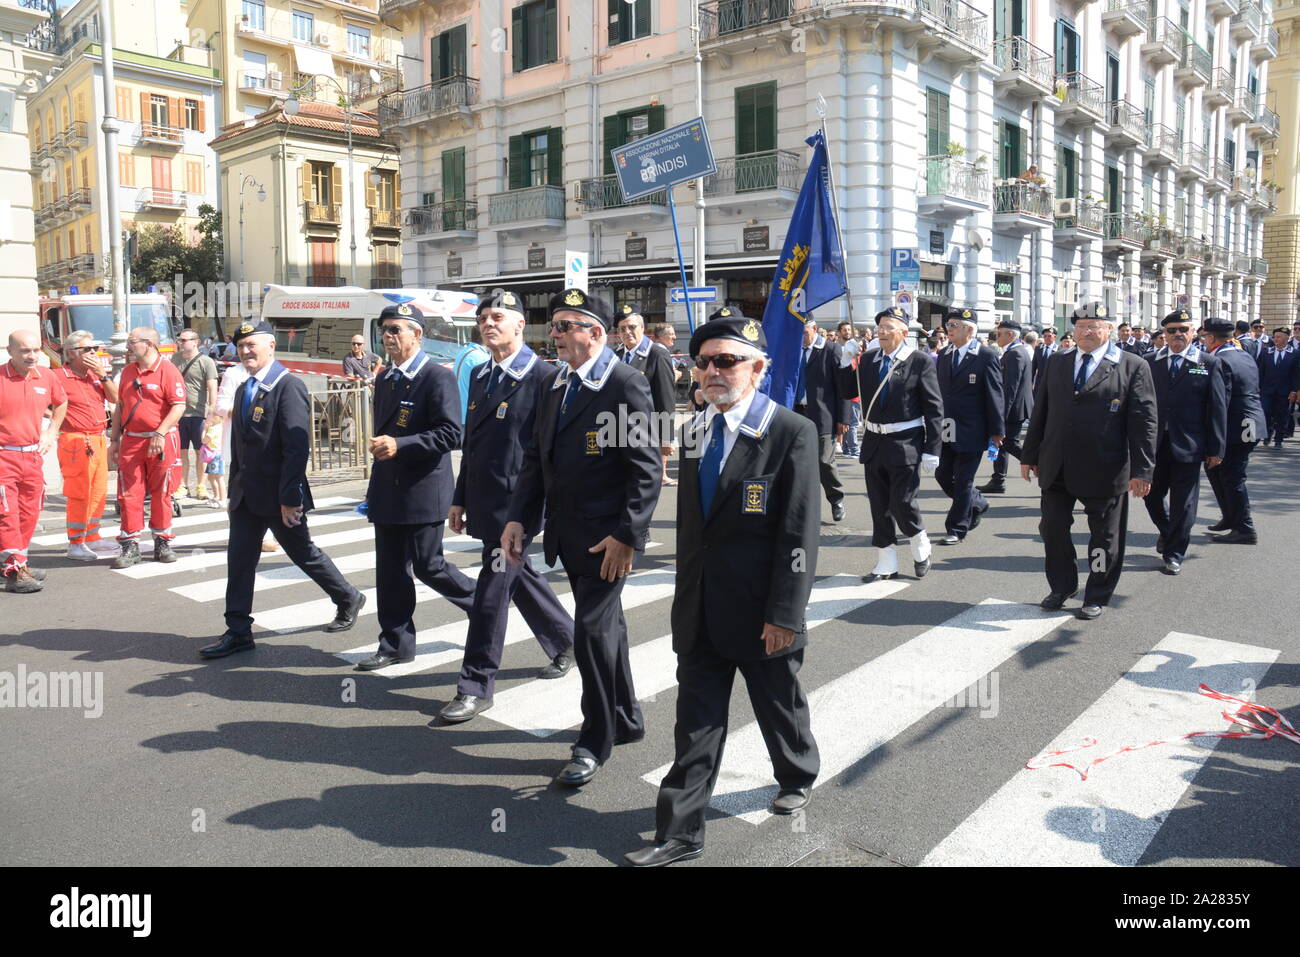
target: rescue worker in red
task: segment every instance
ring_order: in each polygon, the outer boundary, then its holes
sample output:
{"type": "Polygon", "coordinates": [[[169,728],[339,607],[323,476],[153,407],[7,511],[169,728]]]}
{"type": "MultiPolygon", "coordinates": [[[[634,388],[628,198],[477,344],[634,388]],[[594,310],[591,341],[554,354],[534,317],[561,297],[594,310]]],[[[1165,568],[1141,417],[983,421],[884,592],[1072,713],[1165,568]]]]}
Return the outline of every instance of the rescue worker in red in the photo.
{"type": "Polygon", "coordinates": [[[77,329],[63,340],[64,365],[54,373],[68,395],[68,410],[58,439],[58,460],[63,478],[68,542],[67,559],[94,561],[101,556],[89,546],[100,541],[100,525],[106,502],[108,463],[106,402],[116,404],[119,389],[112,379],[108,362],[99,358],[92,332],[77,329]]]}
{"type": "Polygon", "coordinates": [[[109,454],[110,466],[117,464],[121,553],[111,567],[118,570],[138,564],[140,556],[137,540],[143,528],[143,506],[146,493],[150,498],[150,531],[154,538],[154,560],[167,563],[177,560],[171,547],[172,493],[179,481],[180,443],[176,425],[186,409],[186,391],[179,369],[160,355],[158,332],[145,326],[131,330],[126,341],[128,361],[121,374],[109,454]]]}
{"type": "Polygon", "coordinates": [[[8,337],[9,360],[0,372],[0,549],[5,591],[23,594],[41,591],[44,574],[31,572],[27,565],[27,549],[37,524],[44,497],[43,456],[53,445],[67,410],[67,397],[62,385],[50,370],[37,365],[41,338],[33,331],[19,330],[8,337]],[[52,412],[49,424],[42,430],[43,417],[50,408],[52,412]]]}

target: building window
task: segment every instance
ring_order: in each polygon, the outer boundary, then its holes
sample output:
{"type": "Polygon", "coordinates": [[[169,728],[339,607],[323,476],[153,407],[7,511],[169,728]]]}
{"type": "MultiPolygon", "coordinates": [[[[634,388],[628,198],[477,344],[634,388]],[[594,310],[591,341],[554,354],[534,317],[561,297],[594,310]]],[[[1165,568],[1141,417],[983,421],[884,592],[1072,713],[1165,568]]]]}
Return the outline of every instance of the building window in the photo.
{"type": "Polygon", "coordinates": [[[71,227],[67,232],[69,256],[74,258],[77,254],[76,252],[75,231],[71,227]]]}
{"type": "Polygon", "coordinates": [[[467,72],[467,28],[462,25],[432,37],[430,41],[430,71],[431,83],[455,77],[465,76],[467,72]]]}
{"type": "MultiPolygon", "coordinates": [[[[465,159],[466,155],[464,147],[441,152],[442,188],[444,202],[458,201],[465,199],[465,159]]],[[[427,203],[431,203],[435,200],[430,199],[427,203]]]]}
{"type": "Polygon", "coordinates": [[[649,36],[651,32],[651,0],[608,0],[608,45],[612,46],[649,36]]]}
{"type": "Polygon", "coordinates": [[[537,186],[546,184],[546,172],[548,153],[548,134],[544,132],[527,136],[525,145],[526,179],[528,186],[537,186]]]}
{"type": "Polygon", "coordinates": [[[194,131],[202,131],[202,126],[200,118],[200,105],[197,100],[187,99],[184,102],[184,120],[185,128],[194,131]]]}
{"type": "Polygon", "coordinates": [[[81,179],[83,187],[89,187],[90,185],[88,159],[83,156],[80,162],[81,174],[81,179]]]}
{"type": "Polygon", "coordinates": [[[292,15],[292,35],[294,40],[305,43],[311,43],[314,39],[314,18],[312,14],[293,10],[292,15]]]}
{"type": "Polygon", "coordinates": [[[321,205],[327,205],[334,201],[331,194],[331,185],[333,164],[326,163],[310,162],[310,169],[312,202],[321,205]]]}
{"type": "Polygon", "coordinates": [[[85,249],[87,253],[93,253],[92,228],[88,223],[84,229],[84,233],[85,249]]]}
{"type": "Polygon", "coordinates": [[[378,183],[373,184],[369,183],[369,173],[367,173],[368,205],[377,209],[390,211],[396,208],[395,171],[387,170],[376,170],[379,179],[378,183]]]}
{"type": "Polygon", "coordinates": [[[371,33],[367,28],[349,25],[347,29],[347,36],[348,52],[354,56],[370,58],[370,51],[371,33]]]}
{"type": "Polygon", "coordinates": [[[932,88],[926,88],[926,156],[940,156],[946,154],[950,139],[949,96],[945,93],[932,88]]]}
{"type": "Polygon", "coordinates": [[[1108,212],[1112,213],[1121,212],[1122,186],[1121,172],[1118,167],[1107,164],[1106,168],[1105,191],[1105,205],[1108,212]]]}
{"type": "Polygon", "coordinates": [[[150,123],[155,127],[166,128],[169,124],[168,103],[166,97],[152,93],[149,97],[150,123]]]}
{"type": "Polygon", "coordinates": [[[1026,138],[1022,129],[1014,124],[1004,121],[998,121],[999,163],[999,178],[1010,179],[1016,177],[1027,168],[1026,147],[1026,138]]]}
{"type": "Polygon", "coordinates": [[[135,167],[133,155],[128,154],[120,154],[118,158],[119,160],[119,176],[120,184],[124,186],[136,186],[135,173],[135,167]]]}
{"type": "Polygon", "coordinates": [[[187,161],[186,166],[186,181],[187,191],[193,194],[203,194],[204,190],[204,171],[202,162],[187,161]]]}
{"type": "Polygon", "coordinates": [[[261,32],[265,32],[265,6],[262,0],[243,0],[242,5],[243,17],[249,28],[261,32]]]}
{"type": "Polygon", "coordinates": [[[1056,47],[1055,51],[1056,69],[1057,74],[1078,72],[1080,53],[1079,36],[1071,24],[1064,20],[1057,20],[1056,25],[1056,47]]]}
{"type": "Polygon", "coordinates": [[[509,139],[509,189],[517,189],[545,185],[562,185],[562,129],[550,128],[518,135],[509,139]]]}
{"type": "Polygon", "coordinates": [[[650,134],[665,129],[665,107],[660,104],[634,110],[627,111],[604,118],[604,175],[614,175],[615,171],[611,151],[650,134]]]}
{"type": "Polygon", "coordinates": [[[558,57],[557,0],[536,0],[515,7],[512,12],[512,29],[511,34],[513,69],[518,72],[546,63],[555,62],[558,57]]]}
{"type": "Polygon", "coordinates": [[[738,156],[775,150],[777,129],[776,114],[776,82],[736,88],[734,96],[736,151],[738,156]]]}
{"type": "Polygon", "coordinates": [[[1056,198],[1076,198],[1078,191],[1078,155],[1072,148],[1058,145],[1056,198]]]}

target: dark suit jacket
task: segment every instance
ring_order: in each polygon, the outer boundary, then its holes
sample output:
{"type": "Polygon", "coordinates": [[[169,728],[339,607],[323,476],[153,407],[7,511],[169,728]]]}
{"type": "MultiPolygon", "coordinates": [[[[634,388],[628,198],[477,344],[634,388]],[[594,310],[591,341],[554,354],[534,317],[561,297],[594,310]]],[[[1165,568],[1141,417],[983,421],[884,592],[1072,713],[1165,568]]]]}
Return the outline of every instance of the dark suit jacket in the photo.
{"type": "Polygon", "coordinates": [[[1132,344],[1126,343],[1120,343],[1120,348],[1125,351],[1143,358],[1153,350],[1149,341],[1135,340],[1132,344]]]}
{"type": "Polygon", "coordinates": [[[977,341],[973,341],[959,366],[953,367],[957,349],[948,350],[939,356],[936,370],[943,403],[944,419],[955,427],[951,444],[957,452],[983,452],[987,447],[991,435],[1005,435],[1003,404],[1004,400],[1000,361],[993,351],[977,341]]]}
{"type": "Polygon", "coordinates": [[[1227,373],[1228,406],[1227,419],[1227,445],[1241,444],[1262,441],[1267,434],[1267,427],[1260,396],[1259,383],[1259,371],[1255,360],[1243,349],[1224,345],[1211,353],[1224,363],[1227,373]]]}
{"type": "Polygon", "coordinates": [[[1300,354],[1294,351],[1284,352],[1279,360],[1276,359],[1276,348],[1262,352],[1257,361],[1259,376],[1259,387],[1261,395],[1271,397],[1296,391],[1297,374],[1300,363],[1300,354]]]}
{"type": "Polygon", "coordinates": [[[630,363],[626,363],[625,354],[626,350],[621,347],[615,351],[619,359],[645,375],[650,388],[654,409],[658,412],[675,412],[676,404],[674,369],[671,356],[664,347],[654,342],[644,335],[630,363]]]}
{"type": "Polygon", "coordinates": [[[452,500],[453,482],[450,453],[460,445],[462,432],[458,386],[451,372],[422,352],[414,360],[409,378],[392,366],[374,381],[374,435],[395,437],[398,454],[387,461],[374,461],[367,493],[369,521],[379,524],[423,524],[444,522],[452,500]]]}
{"type": "Polygon", "coordinates": [[[761,637],[765,622],[797,632],[793,645],[771,657],[789,654],[807,645],[806,612],[815,574],[820,525],[819,440],[812,423],[757,392],[725,463],[707,515],[703,515],[699,491],[699,466],[706,439],[706,413],[699,413],[683,438],[677,504],[678,568],[671,616],[674,651],[681,655],[693,649],[703,633],[719,655],[732,660],[752,660],[767,657],[761,637]]]}
{"type": "Polygon", "coordinates": [[[1145,360],[1151,366],[1158,404],[1158,429],[1157,450],[1167,436],[1173,460],[1184,463],[1200,462],[1208,456],[1222,458],[1225,450],[1227,414],[1227,373],[1220,360],[1190,345],[1186,352],[1177,377],[1170,374],[1172,353],[1166,348],[1147,354],[1145,360]]]}
{"type": "MultiPolygon", "coordinates": [[[[839,343],[819,336],[810,347],[805,375],[805,387],[807,407],[803,414],[813,422],[819,435],[833,435],[837,424],[847,424],[851,421],[850,396],[844,394],[845,374],[841,372],[842,350],[839,343]]],[[[800,342],[800,362],[803,346],[800,342]]]]}
{"type": "Polygon", "coordinates": [[[243,503],[254,514],[265,517],[279,517],[281,506],[312,508],[314,504],[305,474],[309,456],[310,409],[307,387],[278,362],[274,360],[261,383],[250,377],[236,394],[232,421],[229,496],[232,509],[243,503]],[[248,423],[244,422],[242,413],[246,391],[257,388],[248,423]]]}
{"type": "MultiPolygon", "coordinates": [[[[897,423],[922,418],[925,431],[923,447],[916,453],[911,445],[905,447],[891,441],[884,447],[887,454],[903,454],[903,460],[886,464],[918,466],[920,454],[939,455],[942,437],[941,427],[944,410],[934,360],[908,343],[903,346],[898,359],[892,363],[888,389],[873,402],[880,384],[882,350],[877,349],[865,354],[860,362],[853,383],[860,398],[864,422],[897,423]]],[[[874,457],[885,437],[868,429],[864,429],[860,461],[865,463],[874,457]]]]}
{"type": "MultiPolygon", "coordinates": [[[[1035,348],[1033,355],[1032,369],[1033,389],[1036,391],[1041,380],[1041,371],[1049,356],[1046,355],[1046,346],[1041,344],[1035,348]]],[[[1058,342],[1054,345],[1052,355],[1057,355],[1062,351],[1058,342]]]]}
{"type": "Polygon", "coordinates": [[[1155,389],[1147,362],[1111,344],[1079,394],[1074,394],[1074,366],[1077,349],[1051,356],[1043,372],[1021,458],[1022,464],[1038,466],[1040,487],[1047,488],[1060,477],[1071,494],[1084,498],[1104,498],[1124,494],[1130,477],[1150,481],[1153,475],[1158,422],[1155,389]]]}
{"type": "Polygon", "coordinates": [[[1024,422],[1029,418],[1033,404],[1032,367],[1033,357],[1027,346],[1021,340],[1017,340],[1004,351],[1001,360],[1002,380],[1004,396],[1004,415],[1008,429],[1014,424],[1024,422]]]}
{"type": "Polygon", "coordinates": [[[1258,360],[1262,354],[1266,349],[1262,347],[1260,341],[1247,336],[1237,340],[1241,347],[1251,358],[1258,360]]]}
{"type": "Polygon", "coordinates": [[[507,520],[521,523],[525,529],[538,527],[545,507],[544,553],[548,563],[554,563],[561,539],[590,548],[608,535],[640,551],[645,546],[653,511],[661,489],[662,460],[652,435],[620,435],[620,421],[633,426],[632,415],[647,426],[654,409],[646,377],[621,362],[608,347],[600,355],[572,401],[564,422],[559,423],[559,413],[572,371],[566,366],[539,397],[536,423],[507,512],[507,520]]]}
{"type": "MultiPolygon", "coordinates": [[[[504,372],[490,400],[485,396],[494,362],[481,363],[471,379],[460,470],[457,478],[452,504],[465,509],[469,534],[485,542],[499,541],[506,521],[506,513],[527,448],[533,438],[539,397],[549,389],[559,370],[542,360],[525,344],[504,372]]],[[[540,515],[538,524],[524,529],[529,536],[535,536],[540,529],[540,515]]]]}

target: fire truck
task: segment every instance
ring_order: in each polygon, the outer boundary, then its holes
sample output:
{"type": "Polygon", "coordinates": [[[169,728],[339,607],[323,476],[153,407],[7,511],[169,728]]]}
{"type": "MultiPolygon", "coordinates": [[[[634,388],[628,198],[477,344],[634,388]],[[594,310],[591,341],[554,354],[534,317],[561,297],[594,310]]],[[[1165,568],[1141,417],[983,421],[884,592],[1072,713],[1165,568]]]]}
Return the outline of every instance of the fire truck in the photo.
{"type": "MultiPolygon", "coordinates": [[[[107,344],[111,341],[114,331],[113,299],[109,294],[70,294],[57,297],[42,297],[39,301],[39,324],[43,350],[53,367],[62,365],[62,342],[72,331],[89,330],[96,340],[107,344]]],[[[134,293],[129,298],[130,320],[126,328],[151,327],[158,331],[161,353],[170,354],[177,350],[173,332],[170,303],[167,296],[159,293],[134,293]]]]}

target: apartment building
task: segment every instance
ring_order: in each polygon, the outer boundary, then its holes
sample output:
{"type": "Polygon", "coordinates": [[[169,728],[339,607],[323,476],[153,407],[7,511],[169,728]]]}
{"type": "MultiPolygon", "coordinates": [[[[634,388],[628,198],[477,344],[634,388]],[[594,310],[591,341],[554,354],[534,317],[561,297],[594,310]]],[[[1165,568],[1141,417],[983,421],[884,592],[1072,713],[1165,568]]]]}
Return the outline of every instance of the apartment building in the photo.
{"type": "Polygon", "coordinates": [[[43,293],[108,289],[108,253],[111,229],[137,230],[151,224],[178,226],[195,240],[199,205],[216,203],[216,159],[206,142],[214,136],[222,83],[218,71],[206,64],[207,54],[184,43],[183,20],[175,5],[128,3],[113,7],[115,82],[111,111],[118,119],[117,155],[105,156],[101,128],[105,115],[99,4],[85,0],[60,12],[56,30],[43,40],[57,59],[26,103],[35,212],[38,283],[43,293]],[[106,163],[116,165],[120,224],[111,223],[107,217],[106,163]]]}
{"type": "Polygon", "coordinates": [[[1300,0],[1285,0],[1274,5],[1273,15],[1279,34],[1279,56],[1270,66],[1268,89],[1281,120],[1280,136],[1264,156],[1263,172],[1276,197],[1276,212],[1266,218],[1264,224],[1264,257],[1269,265],[1269,274],[1262,291],[1261,316],[1269,331],[1300,319],[1300,0]]]}
{"type": "MultiPolygon", "coordinates": [[[[809,153],[802,141],[826,118],[856,319],[870,315],[906,291],[924,324],[953,302],[977,306],[987,326],[1002,314],[1061,326],[1078,299],[1104,299],[1116,315],[1149,325],[1177,305],[1246,319],[1257,313],[1263,275],[1261,219],[1277,198],[1261,177],[1261,151],[1278,136],[1279,117],[1263,93],[1278,41],[1269,6],[1243,0],[1053,0],[866,0],[670,0],[491,0],[479,3],[381,0],[380,16],[399,29],[422,82],[380,100],[379,124],[403,140],[403,269],[406,283],[516,289],[539,321],[548,296],[561,287],[564,249],[588,251],[593,289],[684,325],[685,313],[667,305],[667,289],[680,284],[666,193],[625,204],[610,174],[608,149],[698,115],[693,24],[699,22],[703,110],[719,169],[698,196],[684,184],[674,194],[688,259],[702,199],[708,283],[748,313],[762,310],[809,153]],[[896,272],[894,250],[909,250],[920,272],[896,272]]],[[[829,322],[848,314],[840,302],[818,313],[829,322]]]]}

